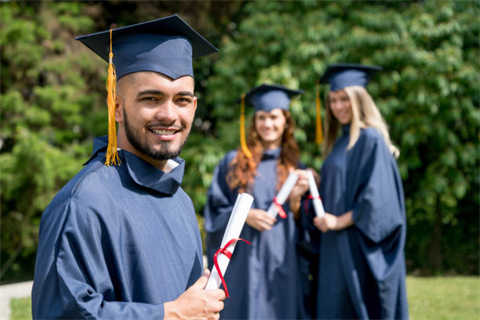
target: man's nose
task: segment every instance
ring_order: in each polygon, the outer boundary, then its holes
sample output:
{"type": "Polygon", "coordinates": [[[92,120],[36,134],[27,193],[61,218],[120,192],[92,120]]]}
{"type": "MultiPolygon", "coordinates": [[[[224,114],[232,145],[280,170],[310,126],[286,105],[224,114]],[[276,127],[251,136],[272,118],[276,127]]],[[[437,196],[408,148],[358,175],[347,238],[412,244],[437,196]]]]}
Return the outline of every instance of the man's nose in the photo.
{"type": "Polygon", "coordinates": [[[156,109],[155,115],[155,119],[156,119],[165,123],[169,124],[175,121],[177,116],[176,107],[172,100],[168,99],[156,109]]]}

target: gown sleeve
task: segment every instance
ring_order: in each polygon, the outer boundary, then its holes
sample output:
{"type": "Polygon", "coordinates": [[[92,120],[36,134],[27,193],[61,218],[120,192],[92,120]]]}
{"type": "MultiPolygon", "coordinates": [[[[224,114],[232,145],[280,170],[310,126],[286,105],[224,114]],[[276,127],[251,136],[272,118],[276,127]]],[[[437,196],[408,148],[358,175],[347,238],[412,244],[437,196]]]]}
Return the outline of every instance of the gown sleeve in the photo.
{"type": "MultiPolygon", "coordinates": [[[[72,199],[65,209],[69,211],[61,234],[59,243],[56,249],[54,269],[56,273],[57,283],[60,294],[57,301],[51,303],[52,308],[56,308],[65,312],[59,317],[76,318],[80,317],[90,319],[106,318],[115,319],[163,319],[164,315],[163,304],[153,304],[134,302],[125,302],[115,301],[116,295],[114,288],[114,281],[128,281],[128,279],[112,279],[109,275],[114,273],[113,266],[109,265],[110,257],[114,253],[104,232],[101,222],[91,208],[85,210],[85,206],[80,206],[72,199]]],[[[115,283],[116,286],[122,283],[115,283]]],[[[47,300],[42,303],[49,303],[47,300]]]]}
{"type": "Polygon", "coordinates": [[[235,201],[235,192],[232,191],[228,185],[226,179],[231,161],[234,157],[236,153],[234,151],[227,154],[220,162],[214,171],[212,182],[208,190],[207,197],[207,201],[204,210],[206,238],[206,251],[209,268],[211,268],[213,263],[213,256],[215,252],[219,247],[235,201]]]}
{"type": "MultiPolygon", "coordinates": [[[[390,288],[396,286],[397,278],[403,271],[404,267],[404,258],[403,251],[405,243],[406,230],[405,225],[405,211],[402,185],[395,160],[380,134],[373,128],[363,130],[350,159],[349,170],[347,177],[350,183],[346,197],[353,197],[353,217],[355,230],[352,234],[360,250],[352,250],[353,259],[358,262],[365,259],[374,278],[380,287],[390,288]]],[[[389,289],[385,289],[381,296],[388,300],[395,295],[390,294],[389,289]]]]}
{"type": "Polygon", "coordinates": [[[361,135],[351,154],[347,183],[352,188],[347,188],[350,197],[353,197],[353,218],[355,226],[371,241],[378,244],[395,232],[404,223],[403,190],[400,183],[395,161],[393,157],[379,133],[370,128],[365,130],[361,135]]]}

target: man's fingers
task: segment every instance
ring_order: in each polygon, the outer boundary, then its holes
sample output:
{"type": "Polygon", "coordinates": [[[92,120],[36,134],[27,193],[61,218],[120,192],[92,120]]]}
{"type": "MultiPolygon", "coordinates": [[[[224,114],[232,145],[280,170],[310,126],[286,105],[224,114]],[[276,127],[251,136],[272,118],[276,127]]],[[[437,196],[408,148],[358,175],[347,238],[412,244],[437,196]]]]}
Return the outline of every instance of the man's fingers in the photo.
{"type": "Polygon", "coordinates": [[[223,310],[224,308],[224,302],[222,301],[218,301],[214,303],[213,309],[212,311],[217,313],[223,310]]]}
{"type": "Polygon", "coordinates": [[[226,294],[225,294],[224,290],[220,289],[217,289],[213,290],[209,290],[208,292],[211,297],[216,300],[221,301],[225,299],[226,298],[226,294]]]}
{"type": "Polygon", "coordinates": [[[208,275],[205,274],[205,271],[204,274],[191,286],[194,287],[199,287],[203,289],[206,285],[208,280],[208,275]]]}
{"type": "Polygon", "coordinates": [[[215,313],[210,315],[209,315],[207,319],[210,320],[216,320],[220,319],[219,313],[215,313]]]}
{"type": "Polygon", "coordinates": [[[205,268],[203,272],[202,276],[204,276],[208,278],[210,275],[210,270],[206,268],[205,268]]]}

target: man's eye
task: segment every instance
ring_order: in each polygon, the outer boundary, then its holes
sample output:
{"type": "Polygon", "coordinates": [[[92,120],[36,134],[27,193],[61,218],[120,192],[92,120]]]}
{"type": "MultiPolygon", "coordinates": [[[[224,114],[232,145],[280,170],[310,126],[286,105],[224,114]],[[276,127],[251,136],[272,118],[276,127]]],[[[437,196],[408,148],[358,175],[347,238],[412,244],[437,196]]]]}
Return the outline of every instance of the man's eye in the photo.
{"type": "Polygon", "coordinates": [[[144,97],[140,99],[142,100],[140,101],[151,102],[157,102],[160,100],[156,97],[144,97]]]}
{"type": "Polygon", "coordinates": [[[188,97],[181,97],[177,99],[177,102],[183,104],[188,104],[192,102],[192,99],[188,97]]]}

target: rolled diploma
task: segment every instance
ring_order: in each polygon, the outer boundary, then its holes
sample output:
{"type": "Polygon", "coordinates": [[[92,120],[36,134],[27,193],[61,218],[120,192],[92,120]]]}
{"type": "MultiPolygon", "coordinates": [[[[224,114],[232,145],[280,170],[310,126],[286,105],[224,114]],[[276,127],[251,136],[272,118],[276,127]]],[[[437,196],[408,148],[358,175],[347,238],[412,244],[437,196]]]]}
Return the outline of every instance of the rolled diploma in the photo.
{"type": "MultiPolygon", "coordinates": [[[[292,171],[289,175],[284,183],[281,188],[276,198],[277,198],[277,202],[283,205],[283,204],[287,198],[295,184],[298,178],[298,175],[294,172],[292,171]]],[[[274,218],[275,218],[278,213],[278,209],[274,202],[272,203],[269,208],[267,212],[268,214],[274,218]]]]}
{"type": "Polygon", "coordinates": [[[325,213],[323,205],[321,199],[320,200],[318,189],[312,173],[310,170],[307,170],[308,180],[310,192],[313,199],[313,203],[315,212],[318,217],[322,217],[325,213]]]}
{"type": "MultiPolygon", "coordinates": [[[[246,193],[241,193],[237,198],[227,225],[221,244],[220,248],[222,248],[232,239],[239,237],[244,225],[250,209],[252,205],[254,198],[250,195],[246,193]]],[[[215,266],[213,266],[208,280],[205,289],[218,289],[222,283],[215,266]]],[[[224,275],[230,261],[230,259],[222,254],[217,255],[217,261],[222,275],[224,275]]],[[[234,243],[228,248],[231,253],[234,251],[236,243],[234,243]]]]}

